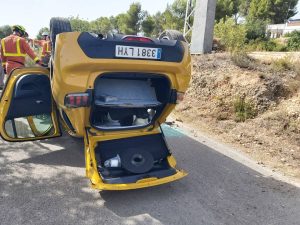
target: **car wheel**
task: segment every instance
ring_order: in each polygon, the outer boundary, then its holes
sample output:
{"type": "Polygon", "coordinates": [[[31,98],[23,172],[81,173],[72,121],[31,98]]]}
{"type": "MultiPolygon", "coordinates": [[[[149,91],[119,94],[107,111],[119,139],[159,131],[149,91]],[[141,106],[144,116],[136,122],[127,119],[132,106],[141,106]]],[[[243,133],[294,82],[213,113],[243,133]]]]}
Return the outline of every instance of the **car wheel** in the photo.
{"type": "Polygon", "coordinates": [[[69,20],[65,18],[55,17],[50,19],[50,38],[52,45],[52,55],[54,55],[55,47],[56,35],[60,34],[61,33],[68,32],[72,32],[71,24],[69,20]]]}
{"type": "Polygon", "coordinates": [[[165,30],[164,32],[159,35],[159,40],[177,40],[187,42],[187,41],[184,36],[180,31],[174,30],[165,30]]]}

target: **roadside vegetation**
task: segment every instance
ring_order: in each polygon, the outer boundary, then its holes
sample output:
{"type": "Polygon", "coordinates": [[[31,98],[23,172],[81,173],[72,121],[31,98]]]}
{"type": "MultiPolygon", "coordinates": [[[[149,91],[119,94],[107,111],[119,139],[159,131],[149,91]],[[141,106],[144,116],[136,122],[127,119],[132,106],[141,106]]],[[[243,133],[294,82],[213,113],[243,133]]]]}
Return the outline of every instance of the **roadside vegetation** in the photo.
{"type": "Polygon", "coordinates": [[[254,59],[244,53],[237,52],[229,53],[224,52],[194,57],[192,80],[183,102],[178,105],[173,115],[180,125],[181,121],[193,129],[195,136],[198,130],[204,132],[226,143],[230,143],[251,156],[260,164],[271,167],[275,171],[280,171],[286,174],[300,178],[300,141],[299,137],[300,131],[300,83],[299,62],[287,57],[266,62],[254,59]]]}
{"type": "Polygon", "coordinates": [[[296,51],[300,50],[300,32],[296,31],[286,35],[287,36],[277,39],[270,39],[270,34],[266,33],[266,28],[267,24],[275,24],[286,23],[287,20],[296,14],[296,8],[298,0],[249,0],[240,0],[236,1],[232,0],[219,0],[217,6],[217,12],[215,30],[215,36],[218,40],[222,50],[230,51],[243,49],[245,51],[296,51]]]}

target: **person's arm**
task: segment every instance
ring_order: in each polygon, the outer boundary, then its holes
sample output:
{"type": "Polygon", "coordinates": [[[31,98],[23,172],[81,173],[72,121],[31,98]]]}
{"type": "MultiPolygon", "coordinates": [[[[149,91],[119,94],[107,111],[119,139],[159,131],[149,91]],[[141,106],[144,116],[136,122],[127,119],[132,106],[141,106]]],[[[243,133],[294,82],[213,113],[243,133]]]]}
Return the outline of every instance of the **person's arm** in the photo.
{"type": "Polygon", "coordinates": [[[20,42],[22,47],[25,52],[35,63],[40,64],[40,60],[39,58],[30,47],[28,43],[27,43],[25,39],[21,39],[20,42]]]}

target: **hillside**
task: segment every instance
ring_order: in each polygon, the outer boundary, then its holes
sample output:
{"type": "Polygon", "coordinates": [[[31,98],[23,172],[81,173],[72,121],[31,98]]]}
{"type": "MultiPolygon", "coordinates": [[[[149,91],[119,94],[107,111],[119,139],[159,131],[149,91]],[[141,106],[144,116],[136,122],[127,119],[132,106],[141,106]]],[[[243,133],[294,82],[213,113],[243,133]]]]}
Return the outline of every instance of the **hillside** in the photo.
{"type": "Polygon", "coordinates": [[[178,105],[173,116],[179,122],[187,123],[196,130],[204,131],[223,141],[234,145],[251,156],[259,163],[280,171],[285,174],[300,178],[300,77],[298,64],[291,65],[288,59],[265,63],[242,56],[231,57],[225,53],[207,55],[193,57],[193,77],[184,101],[178,105]]]}

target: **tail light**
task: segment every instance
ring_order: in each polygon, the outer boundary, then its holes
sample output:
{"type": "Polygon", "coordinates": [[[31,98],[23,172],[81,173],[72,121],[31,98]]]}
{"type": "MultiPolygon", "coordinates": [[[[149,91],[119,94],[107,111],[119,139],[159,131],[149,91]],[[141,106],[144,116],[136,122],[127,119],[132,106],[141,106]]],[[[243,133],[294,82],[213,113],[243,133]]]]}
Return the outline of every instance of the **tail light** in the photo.
{"type": "Polygon", "coordinates": [[[88,93],[73,93],[65,96],[65,106],[69,108],[75,108],[82,107],[86,107],[90,105],[90,94],[88,93]]]}
{"type": "Polygon", "coordinates": [[[148,43],[153,43],[153,40],[149,38],[145,37],[130,36],[126,36],[122,39],[125,41],[139,42],[148,43]]]}
{"type": "Polygon", "coordinates": [[[183,101],[184,99],[184,94],[186,93],[181,92],[177,92],[177,98],[176,102],[177,104],[183,101]]]}

